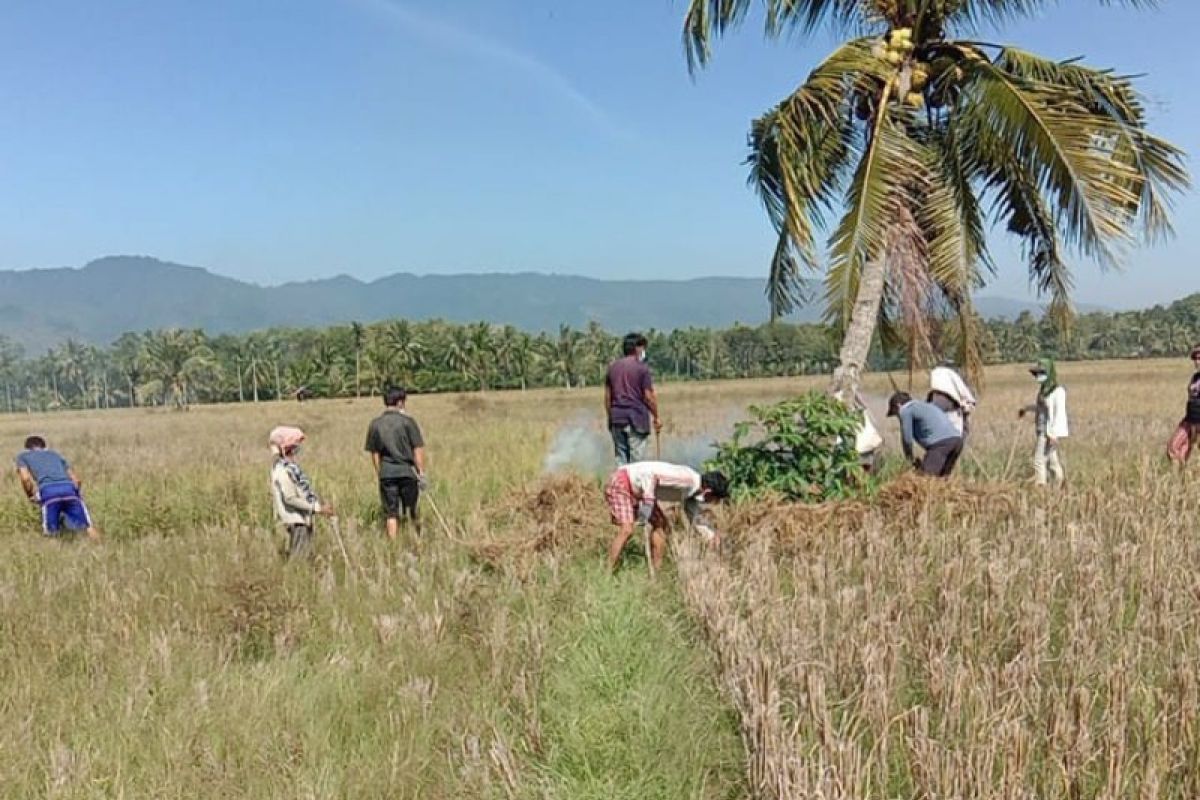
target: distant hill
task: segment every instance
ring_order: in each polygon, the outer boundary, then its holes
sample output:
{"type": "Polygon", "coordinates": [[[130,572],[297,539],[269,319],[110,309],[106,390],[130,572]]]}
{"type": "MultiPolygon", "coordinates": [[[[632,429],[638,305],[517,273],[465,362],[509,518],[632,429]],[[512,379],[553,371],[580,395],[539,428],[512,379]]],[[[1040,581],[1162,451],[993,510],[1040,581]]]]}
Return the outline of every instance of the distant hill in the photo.
{"type": "MultiPolygon", "coordinates": [[[[608,281],[572,276],[529,273],[434,275],[397,274],[367,283],[347,276],[265,288],[190,267],[141,256],[114,256],[95,260],[83,267],[0,272],[0,334],[15,339],[35,354],[70,337],[97,344],[110,342],[124,332],[171,327],[202,328],[211,333],[240,332],[277,326],[305,327],[402,317],[416,319],[440,318],[454,322],[486,321],[511,324],[525,330],[551,330],[563,323],[578,327],[594,320],[609,330],[757,324],[768,319],[763,280],[741,278],[705,278],[682,281],[608,281]]],[[[1033,304],[999,298],[981,298],[978,303],[982,315],[1012,317],[1024,310],[1038,310],[1033,304]]],[[[820,317],[816,309],[806,309],[792,321],[812,321],[820,317]]]]}

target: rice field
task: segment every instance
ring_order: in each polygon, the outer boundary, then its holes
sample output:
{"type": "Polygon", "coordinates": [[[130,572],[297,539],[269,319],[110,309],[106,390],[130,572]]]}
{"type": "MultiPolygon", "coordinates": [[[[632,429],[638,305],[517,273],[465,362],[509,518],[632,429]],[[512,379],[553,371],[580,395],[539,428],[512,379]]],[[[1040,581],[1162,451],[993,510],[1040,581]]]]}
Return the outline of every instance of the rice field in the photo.
{"type": "MultiPolygon", "coordinates": [[[[0,797],[107,798],[1192,798],[1200,796],[1200,593],[1196,482],[1163,463],[1165,439],[1181,413],[1189,365],[1181,362],[1060,364],[1071,416],[1066,491],[1038,491],[1027,483],[1033,424],[1016,416],[1035,386],[1016,366],[989,371],[970,447],[954,486],[910,491],[847,516],[784,508],[729,508],[721,514],[729,544],[718,556],[676,535],[668,568],[652,583],[632,548],[616,577],[605,574],[602,555],[610,535],[597,473],[606,467],[599,392],[590,389],[415,397],[408,406],[426,431],[434,502],[446,525],[427,512],[425,536],[384,541],[364,436],[378,399],[0,417],[0,442],[15,455],[25,434],[40,433],[73,460],[107,541],[102,545],[44,541],[11,473],[0,506],[0,797]],[[308,432],[304,463],[317,489],[341,510],[340,528],[320,527],[314,564],[285,564],[268,504],[266,431],[285,422],[308,432]]],[[[694,459],[751,403],[778,399],[819,382],[776,380],[663,386],[664,457],[694,459]]],[[[893,457],[898,451],[896,424],[878,415],[893,457]]],[[[887,377],[871,376],[873,398],[887,394],[887,377]]]]}

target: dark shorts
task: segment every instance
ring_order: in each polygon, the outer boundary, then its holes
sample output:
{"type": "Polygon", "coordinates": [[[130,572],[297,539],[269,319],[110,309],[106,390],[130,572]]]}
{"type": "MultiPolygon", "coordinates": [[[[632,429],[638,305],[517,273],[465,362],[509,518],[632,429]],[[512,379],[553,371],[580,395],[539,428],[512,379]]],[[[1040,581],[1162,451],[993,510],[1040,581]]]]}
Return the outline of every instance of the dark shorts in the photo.
{"type": "Polygon", "coordinates": [[[418,480],[409,476],[398,478],[381,478],[379,482],[381,501],[386,518],[399,518],[402,510],[408,516],[415,518],[417,514],[417,506],[420,492],[418,480]]]}
{"type": "Polygon", "coordinates": [[[74,484],[53,484],[39,488],[44,533],[49,536],[57,536],[64,526],[71,530],[84,530],[93,526],[87,507],[74,484]]]}
{"type": "Polygon", "coordinates": [[[921,466],[921,472],[927,475],[937,477],[948,477],[952,472],[963,450],[963,440],[959,437],[953,437],[931,444],[925,451],[921,466]]]}

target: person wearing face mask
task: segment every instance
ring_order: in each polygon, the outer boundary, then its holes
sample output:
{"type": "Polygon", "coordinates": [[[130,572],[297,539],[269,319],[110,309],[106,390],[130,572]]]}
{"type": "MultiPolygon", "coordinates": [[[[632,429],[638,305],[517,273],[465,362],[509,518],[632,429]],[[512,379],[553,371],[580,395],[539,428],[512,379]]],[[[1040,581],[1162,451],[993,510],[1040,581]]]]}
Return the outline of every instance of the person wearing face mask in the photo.
{"type": "Polygon", "coordinates": [[[1192,452],[1200,441],[1200,344],[1196,344],[1189,352],[1195,371],[1189,381],[1185,415],[1177,427],[1168,445],[1168,456],[1171,461],[1181,465],[1187,462],[1192,452]]]}
{"type": "Polygon", "coordinates": [[[729,482],[723,473],[715,471],[702,474],[687,466],[655,461],[644,461],[620,467],[611,475],[604,493],[613,523],[620,529],[610,545],[607,564],[610,572],[615,570],[625,546],[638,524],[648,529],[651,564],[654,571],[659,568],[665,551],[668,523],[659,502],[681,503],[692,528],[712,547],[719,546],[721,539],[704,514],[704,505],[723,501],[729,494],[729,482]]]}
{"type": "Polygon", "coordinates": [[[646,447],[652,428],[656,433],[662,429],[657,396],[653,384],[651,372],[646,362],[647,338],[639,333],[629,333],[623,339],[623,356],[612,363],[607,370],[605,385],[605,406],[607,421],[614,446],[614,454],[618,466],[642,461],[645,457],[646,447]]]}
{"type": "Polygon", "coordinates": [[[1028,413],[1035,413],[1035,448],[1033,458],[1034,479],[1037,486],[1047,486],[1048,476],[1061,487],[1065,482],[1065,472],[1061,457],[1061,441],[1069,436],[1066,401],[1066,390],[1057,381],[1055,365],[1051,359],[1042,358],[1029,371],[1039,385],[1036,403],[1019,409],[1019,416],[1023,417],[1028,413]]]}
{"type": "Polygon", "coordinates": [[[311,482],[296,460],[300,453],[306,435],[298,428],[287,426],[278,426],[269,433],[269,444],[275,460],[271,473],[272,498],[276,517],[288,532],[287,558],[311,557],[315,515],[335,516],[332,504],[321,500],[312,488],[311,482]]]}

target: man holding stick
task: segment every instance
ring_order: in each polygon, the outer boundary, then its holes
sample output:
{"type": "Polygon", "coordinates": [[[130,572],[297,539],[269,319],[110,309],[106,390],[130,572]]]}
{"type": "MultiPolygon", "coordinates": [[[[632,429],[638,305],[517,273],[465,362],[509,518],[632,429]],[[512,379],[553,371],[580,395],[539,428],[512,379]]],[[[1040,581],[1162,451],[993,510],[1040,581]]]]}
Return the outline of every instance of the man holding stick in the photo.
{"type": "Polygon", "coordinates": [[[370,453],[379,484],[380,496],[386,521],[387,536],[394,541],[398,535],[401,515],[411,521],[417,534],[421,534],[421,524],[418,512],[418,504],[421,491],[426,485],[424,441],[418,424],[405,410],[407,393],[403,388],[391,387],[384,394],[385,411],[371,422],[366,439],[365,450],[370,453]]]}
{"type": "Polygon", "coordinates": [[[608,426],[613,440],[615,456],[618,466],[643,461],[646,456],[646,447],[652,426],[655,433],[661,432],[662,424],[659,414],[657,395],[653,385],[651,372],[646,362],[647,338],[640,333],[629,333],[623,339],[623,356],[608,367],[605,384],[605,406],[608,426]]]}

